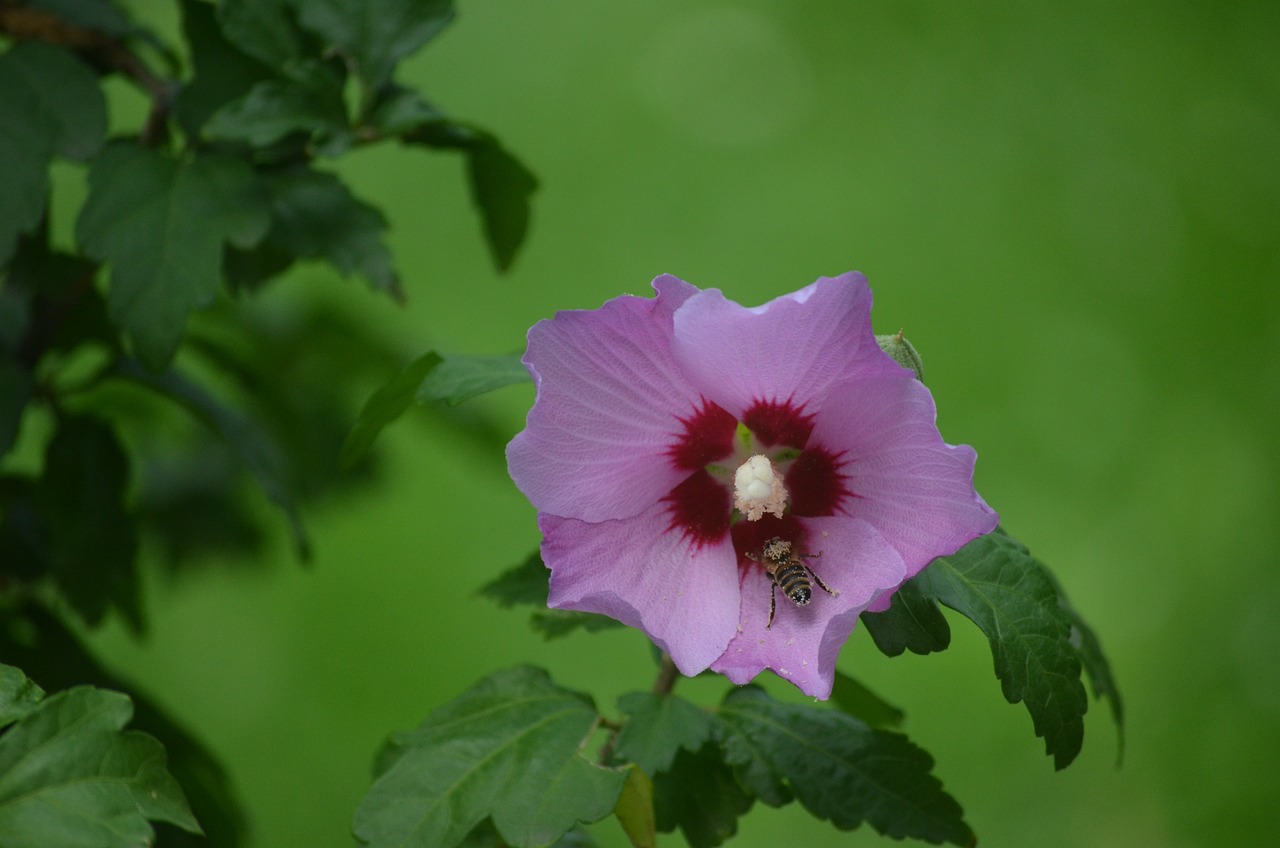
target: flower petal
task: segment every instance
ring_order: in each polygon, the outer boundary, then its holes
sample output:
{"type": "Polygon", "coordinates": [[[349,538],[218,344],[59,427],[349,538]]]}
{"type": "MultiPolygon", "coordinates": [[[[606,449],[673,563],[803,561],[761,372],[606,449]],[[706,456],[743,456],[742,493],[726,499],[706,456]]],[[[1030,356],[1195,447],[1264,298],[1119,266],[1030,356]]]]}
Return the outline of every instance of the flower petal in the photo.
{"type": "Polygon", "coordinates": [[[743,570],[740,629],[723,654],[710,666],[737,684],[745,684],[767,667],[811,696],[824,699],[830,696],[837,654],[850,635],[862,610],[894,589],[905,579],[906,567],[897,551],[871,525],[859,520],[840,516],[799,519],[806,531],[808,552],[823,555],[803,561],[827,586],[840,594],[832,596],[814,584],[811,599],[804,607],[796,606],[777,589],[773,626],[767,627],[773,584],[762,567],[743,570]]]}
{"type": "Polygon", "coordinates": [[[728,300],[718,289],[703,290],[688,299],[676,312],[674,347],[677,362],[704,395],[740,419],[757,402],[781,402],[811,413],[810,403],[820,399],[835,382],[899,367],[878,348],[870,325],[871,293],[864,277],[855,271],[833,278],[823,278],[800,290],[751,309],[728,300]]]}
{"type": "Polygon", "coordinates": [[[671,350],[672,312],[698,289],[667,274],[654,280],[657,299],[621,295],[596,310],[562,311],[530,329],[525,361],[538,391],[525,428],[507,447],[508,470],[515,483],[539,511],[589,521],[629,518],[653,504],[689,474],[668,458],[685,429],[681,419],[694,419],[702,405],[702,398],[676,367],[671,350]]]}
{"type": "Polygon", "coordinates": [[[542,558],[551,571],[549,606],[604,614],[643,631],[672,658],[681,673],[692,676],[704,670],[722,653],[738,626],[739,592],[735,555],[728,534],[712,544],[699,544],[679,532],[667,530],[670,520],[664,505],[658,505],[637,516],[624,520],[590,523],[543,514],[538,521],[544,535],[542,558]]]}
{"type": "Polygon", "coordinates": [[[841,498],[840,511],[873,525],[904,558],[910,578],[936,557],[953,553],[969,541],[994,529],[999,518],[974,489],[973,476],[976,453],[971,447],[946,445],[937,429],[935,404],[929,391],[905,371],[853,381],[837,387],[825,398],[810,441],[840,458],[839,472],[846,477],[843,485],[852,496],[841,498]]]}

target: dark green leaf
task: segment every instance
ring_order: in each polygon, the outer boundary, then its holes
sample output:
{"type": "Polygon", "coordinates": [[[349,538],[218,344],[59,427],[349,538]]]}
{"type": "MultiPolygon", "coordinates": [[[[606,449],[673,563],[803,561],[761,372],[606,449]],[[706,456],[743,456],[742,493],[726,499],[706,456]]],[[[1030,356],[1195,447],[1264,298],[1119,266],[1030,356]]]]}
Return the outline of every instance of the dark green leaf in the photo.
{"type": "Polygon", "coordinates": [[[1053,756],[1057,770],[1066,767],[1080,751],[1083,738],[1083,717],[1087,709],[1087,697],[1081,679],[1081,659],[1070,641],[1073,623],[1061,606],[1055,586],[1043,566],[1029,555],[1026,549],[999,529],[969,543],[954,555],[937,559],[916,577],[922,592],[971,619],[987,635],[1005,699],[1011,703],[1024,702],[1033,720],[1036,735],[1045,738],[1046,752],[1053,756]]]}
{"type": "Polygon", "coordinates": [[[305,560],[309,557],[309,543],[288,479],[279,448],[265,431],[252,420],[225,406],[199,386],[172,369],[158,375],[147,371],[131,360],[122,360],[117,370],[121,377],[147,387],[174,400],[221,437],[234,452],[243,467],[254,479],[268,498],[283,512],[289,523],[299,555],[305,560]]]}
{"type": "Polygon", "coordinates": [[[444,116],[436,108],[426,101],[418,91],[392,83],[388,83],[380,88],[366,121],[380,136],[391,136],[409,132],[428,122],[441,121],[444,116]]]}
{"type": "Polygon", "coordinates": [[[45,694],[43,690],[26,676],[21,669],[0,663],[0,730],[35,710],[45,694]]]}
{"type": "Polygon", "coordinates": [[[459,844],[484,818],[491,817],[502,839],[512,846],[543,846],[555,841],[578,822],[596,821],[611,812],[623,787],[625,772],[594,766],[579,753],[599,717],[589,697],[558,687],[539,669],[520,667],[491,675],[435,711],[418,730],[398,735],[393,742],[397,752],[381,758],[385,769],[356,811],[354,831],[363,843],[376,846],[447,848],[459,844]]]}
{"type": "Polygon", "coordinates": [[[112,263],[109,305],[112,321],[131,334],[139,358],[154,371],[166,366],[179,344],[189,312],[209,302],[219,286],[223,242],[249,248],[266,233],[269,218],[260,185],[247,165],[231,157],[204,155],[180,161],[129,143],[118,143],[108,147],[95,161],[89,172],[90,193],[77,222],[77,236],[88,256],[112,263]]]}
{"type": "MultiPolygon", "coordinates": [[[[0,559],[5,577],[11,580],[34,582],[47,575],[51,569],[52,545],[46,520],[39,506],[40,494],[36,478],[13,475],[0,475],[0,559]]],[[[16,661],[10,654],[0,654],[5,660],[16,661]]]]}
{"type": "MultiPolygon", "coordinates": [[[[174,110],[187,135],[193,138],[198,137],[203,126],[210,116],[221,107],[244,96],[254,85],[273,76],[270,67],[242,50],[227,38],[215,15],[215,5],[199,0],[181,0],[183,34],[190,46],[194,77],[181,88],[175,99],[174,110]]],[[[249,3],[219,3],[216,14],[223,17],[249,13],[269,5],[260,1],[249,3]]],[[[254,38],[262,37],[260,30],[253,33],[254,38]]]]}
{"type": "Polygon", "coordinates": [[[164,746],[170,771],[184,791],[197,818],[207,835],[208,842],[162,823],[158,829],[164,833],[156,844],[161,846],[210,845],[219,848],[234,848],[241,843],[246,824],[227,777],[215,758],[203,745],[141,694],[136,687],[103,670],[68,629],[45,611],[37,608],[24,608],[17,614],[0,620],[0,657],[12,660],[51,690],[58,690],[85,683],[104,688],[129,691],[136,709],[132,726],[159,740],[164,746]]]}
{"type": "Polygon", "coordinates": [[[778,794],[778,784],[784,784],[809,812],[843,829],[854,829],[865,821],[882,834],[896,838],[912,837],[935,843],[973,844],[976,838],[964,822],[961,808],[931,773],[933,758],[899,734],[873,729],[840,712],[808,705],[777,702],[756,686],[731,691],[717,714],[727,729],[723,743],[726,761],[737,767],[745,785],[767,801],[778,794]]]}
{"type": "Polygon", "coordinates": [[[100,623],[109,605],[117,606],[136,631],[142,628],[136,557],[138,544],[135,519],[126,505],[130,463],[111,426],[94,418],[63,416],[47,449],[40,493],[40,509],[47,523],[51,544],[51,567],[60,589],[80,615],[90,624],[100,623]]]}
{"type": "Polygon", "coordinates": [[[292,133],[299,132],[329,136],[341,135],[347,131],[347,120],[340,79],[333,78],[327,85],[318,86],[294,80],[272,79],[256,83],[245,95],[224,105],[211,115],[204,126],[204,134],[211,138],[243,141],[255,147],[266,147],[292,133]]]}
{"type": "Polygon", "coordinates": [[[10,358],[0,358],[0,457],[4,456],[12,446],[16,438],[23,412],[33,393],[34,387],[34,380],[30,372],[20,366],[10,358]]]}
{"type": "Polygon", "coordinates": [[[129,699],[122,694],[81,686],[50,696],[0,737],[0,844],[17,848],[53,848],[89,845],[128,848],[150,843],[153,833],[147,820],[169,822],[192,832],[200,832],[180,789],[168,771],[164,749],[156,739],[140,732],[122,730],[133,714],[129,699]]]}
{"type": "Polygon", "coordinates": [[[844,712],[874,728],[895,727],[900,725],[904,717],[902,710],[886,702],[858,681],[838,670],[835,674],[834,686],[831,698],[832,703],[844,712]]]}
{"type": "Polygon", "coordinates": [[[481,214],[484,230],[494,262],[500,271],[508,271],[527,233],[530,216],[530,198],[538,186],[537,178],[521,163],[495,141],[476,146],[468,151],[468,168],[472,197],[481,214]]]}
{"type": "Polygon", "coordinates": [[[49,162],[56,153],[81,160],[93,155],[104,140],[106,123],[105,101],[94,77],[71,53],[38,42],[22,42],[0,56],[0,162],[4,162],[4,186],[0,193],[0,267],[12,257],[18,235],[33,230],[44,214],[49,162]]]}
{"type": "Polygon", "coordinates": [[[285,68],[303,55],[303,38],[292,18],[292,11],[287,0],[222,0],[217,5],[217,18],[228,41],[270,67],[285,68]]]}
{"type": "Polygon", "coordinates": [[[330,45],[339,49],[355,63],[359,75],[368,89],[375,90],[390,80],[394,67],[401,59],[417,50],[447,25],[453,16],[452,0],[366,0],[357,4],[345,0],[309,0],[298,5],[299,20],[303,26],[319,35],[330,45]]]}
{"type": "Polygon", "coordinates": [[[1091,682],[1095,697],[1109,699],[1113,719],[1117,728],[1117,762],[1122,761],[1124,750],[1124,716],[1123,703],[1117,686],[1096,634],[1070,604],[1060,583],[1046,569],[1046,573],[1053,583],[1058,596],[1059,604],[1073,625],[1070,640],[1080,657],[1085,671],[1091,682]]]}
{"type": "Polygon", "coordinates": [[[933,600],[924,596],[915,580],[908,580],[894,595],[889,609],[879,613],[863,613],[861,619],[878,648],[888,656],[899,656],[905,649],[920,655],[947,649],[950,641],[950,630],[946,619],[933,600]]]}
{"type": "Polygon", "coordinates": [[[653,784],[651,779],[642,769],[633,765],[626,769],[627,777],[613,812],[634,848],[656,848],[656,825],[653,798],[653,784]]]}
{"type": "Polygon", "coordinates": [[[506,386],[529,381],[530,376],[518,353],[509,355],[485,356],[447,355],[440,366],[428,374],[417,394],[418,403],[423,403],[442,400],[452,406],[474,397],[506,386]]]}
{"type": "Polygon", "coordinates": [[[518,605],[530,605],[541,607],[546,605],[548,594],[548,571],[542,561],[539,552],[535,550],[520,564],[511,568],[480,588],[479,594],[497,603],[505,609],[518,605]]]}
{"type": "Polygon", "coordinates": [[[409,408],[419,387],[428,374],[443,361],[435,352],[426,352],[411,362],[391,381],[377,390],[364,405],[356,424],[341,450],[340,463],[348,468],[366,453],[378,435],[385,426],[399,417],[409,408]]]}
{"type": "Polygon", "coordinates": [[[749,810],[754,800],[752,796],[745,793],[722,758],[716,745],[710,743],[695,753],[680,749],[670,770],[652,776],[657,830],[668,833],[679,826],[691,848],[710,848],[721,844],[737,832],[737,820],[749,810]]]}
{"type": "Polygon", "coordinates": [[[81,28],[91,30],[115,38],[119,38],[129,35],[135,28],[128,18],[121,12],[111,0],[27,0],[24,4],[50,13],[65,22],[81,28]]]}
{"type": "MultiPolygon", "coordinates": [[[[269,192],[272,218],[271,226],[262,242],[255,250],[284,258],[285,267],[295,259],[325,259],[345,275],[360,273],[376,289],[389,293],[399,301],[403,296],[390,252],[380,240],[388,225],[378,209],[355,198],[339,178],[333,174],[302,167],[264,174],[264,184],[269,192]]],[[[271,271],[277,274],[281,267],[271,271]]]]}
{"type": "MultiPolygon", "coordinates": [[[[465,837],[458,848],[511,848],[501,837],[490,819],[485,819],[465,837]]],[[[583,829],[576,828],[566,833],[549,848],[595,848],[595,843],[583,829]]]]}
{"type": "Polygon", "coordinates": [[[619,708],[625,718],[625,723],[618,735],[614,751],[619,762],[633,762],[650,775],[670,769],[678,751],[684,749],[690,752],[696,752],[711,739],[715,729],[714,721],[708,713],[689,702],[675,696],[636,692],[623,695],[619,700],[619,708]]]}

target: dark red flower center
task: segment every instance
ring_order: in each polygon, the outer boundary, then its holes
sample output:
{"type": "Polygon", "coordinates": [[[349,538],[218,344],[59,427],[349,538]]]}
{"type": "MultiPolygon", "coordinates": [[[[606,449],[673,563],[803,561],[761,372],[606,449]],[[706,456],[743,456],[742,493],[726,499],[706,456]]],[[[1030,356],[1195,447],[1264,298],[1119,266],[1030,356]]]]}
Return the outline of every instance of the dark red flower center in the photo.
{"type": "Polygon", "coordinates": [[[684,428],[680,440],[667,451],[677,468],[691,471],[703,468],[707,465],[728,456],[733,451],[733,439],[737,425],[736,419],[720,406],[704,399],[700,408],[687,418],[679,419],[684,428]]]}
{"type": "Polygon", "coordinates": [[[767,447],[782,445],[797,448],[805,448],[813,428],[813,415],[804,413],[803,407],[794,407],[790,401],[757,401],[744,413],[743,422],[761,444],[767,447]]]}

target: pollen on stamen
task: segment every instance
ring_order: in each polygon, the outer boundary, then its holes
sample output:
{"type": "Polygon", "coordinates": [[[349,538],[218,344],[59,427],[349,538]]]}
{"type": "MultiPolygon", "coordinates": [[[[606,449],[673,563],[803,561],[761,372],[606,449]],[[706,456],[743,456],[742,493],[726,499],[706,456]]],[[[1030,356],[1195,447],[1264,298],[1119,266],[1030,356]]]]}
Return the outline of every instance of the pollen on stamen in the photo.
{"type": "Polygon", "coordinates": [[[788,494],[780,476],[767,456],[756,454],[736,469],[734,477],[735,490],[734,505],[750,522],[760,520],[767,512],[781,519],[786,506],[788,494]]]}

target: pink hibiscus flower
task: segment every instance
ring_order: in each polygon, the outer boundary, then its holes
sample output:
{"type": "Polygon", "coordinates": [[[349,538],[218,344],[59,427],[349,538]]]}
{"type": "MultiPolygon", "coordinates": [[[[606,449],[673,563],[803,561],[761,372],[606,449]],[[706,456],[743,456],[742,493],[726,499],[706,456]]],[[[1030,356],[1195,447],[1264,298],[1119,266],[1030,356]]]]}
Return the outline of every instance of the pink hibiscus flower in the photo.
{"type": "Polygon", "coordinates": [[[893,592],[932,560],[995,528],[998,518],[973,488],[974,449],[944,444],[935,424],[935,407],[928,389],[879,349],[870,324],[871,293],[864,276],[852,273],[819,281],[759,307],[747,308],[666,274],[653,280],[656,300],[622,295],[591,311],[564,311],[530,329],[525,360],[538,392],[524,429],[506,449],[510,475],[539,512],[543,560],[551,571],[549,606],[605,614],[645,632],[687,676],[712,668],[740,685],[768,668],[818,699],[830,696],[836,657],[863,611],[886,609],[893,592]]]}

